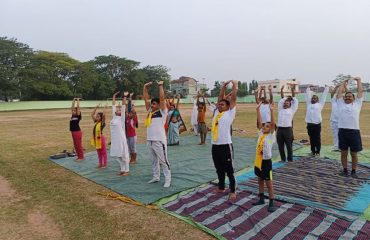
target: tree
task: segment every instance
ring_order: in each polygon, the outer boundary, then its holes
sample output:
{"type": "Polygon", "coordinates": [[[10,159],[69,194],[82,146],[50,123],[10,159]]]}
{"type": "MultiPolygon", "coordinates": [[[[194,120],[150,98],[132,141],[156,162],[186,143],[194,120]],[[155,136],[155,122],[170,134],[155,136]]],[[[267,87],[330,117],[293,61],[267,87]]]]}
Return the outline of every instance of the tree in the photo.
{"type": "MultiPolygon", "coordinates": [[[[353,78],[350,74],[346,75],[345,75],[341,73],[337,75],[334,80],[332,80],[333,85],[335,86],[340,84],[344,81],[347,80],[351,80],[353,78]]],[[[357,92],[357,84],[353,81],[349,81],[347,85],[347,88],[352,91],[356,90],[357,92]]]]}
{"type": "Polygon", "coordinates": [[[76,66],[80,63],[76,60],[71,58],[65,53],[60,53],[41,51],[39,51],[34,54],[30,60],[30,65],[25,70],[23,76],[29,87],[25,94],[27,99],[57,100],[58,99],[70,99],[73,95],[73,82],[76,72],[76,66]]]}
{"type": "Polygon", "coordinates": [[[158,92],[159,94],[158,87],[156,81],[160,80],[164,81],[164,88],[165,90],[169,89],[169,84],[171,77],[168,72],[171,70],[166,67],[161,65],[152,66],[148,65],[143,68],[142,69],[146,76],[146,81],[144,82],[150,81],[154,81],[154,83],[149,90],[149,93],[151,97],[159,97],[158,92]]]}
{"type": "Polygon", "coordinates": [[[0,98],[4,98],[5,102],[13,98],[22,98],[22,89],[24,89],[23,83],[21,76],[21,71],[29,65],[30,59],[34,51],[27,45],[19,42],[15,39],[10,39],[6,37],[0,37],[0,98]]]}
{"type": "Polygon", "coordinates": [[[218,97],[221,89],[221,83],[219,81],[215,81],[214,86],[214,87],[211,91],[211,96],[214,97],[218,97]]]}

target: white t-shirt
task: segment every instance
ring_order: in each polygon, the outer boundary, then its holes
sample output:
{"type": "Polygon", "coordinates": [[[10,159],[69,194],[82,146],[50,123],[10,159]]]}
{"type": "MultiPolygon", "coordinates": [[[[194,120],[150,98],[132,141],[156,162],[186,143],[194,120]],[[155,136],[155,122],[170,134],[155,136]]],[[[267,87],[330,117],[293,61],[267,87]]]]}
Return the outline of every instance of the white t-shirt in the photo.
{"type": "MultiPolygon", "coordinates": [[[[274,130],[274,133],[268,133],[264,140],[263,153],[263,159],[266,160],[271,159],[272,157],[272,151],[273,145],[276,141],[276,133],[274,130]]],[[[261,129],[258,135],[258,136],[257,145],[258,143],[260,138],[263,134],[263,132],[261,129]]]]}
{"type": "MultiPolygon", "coordinates": [[[[153,113],[150,126],[148,127],[147,128],[147,140],[150,141],[161,141],[161,142],[166,144],[167,140],[164,126],[166,122],[166,120],[168,113],[167,109],[163,110],[160,109],[160,110],[154,113],[153,113]]],[[[151,111],[149,109],[148,113],[151,111]]]]}
{"type": "Polygon", "coordinates": [[[363,97],[361,98],[356,98],[353,103],[349,104],[346,104],[343,99],[337,99],[338,105],[339,119],[338,124],[338,128],[349,129],[355,129],[359,130],[360,128],[359,122],[361,107],[362,107],[363,97]]]}
{"type": "Polygon", "coordinates": [[[331,105],[332,103],[331,109],[332,107],[331,111],[331,115],[330,120],[333,122],[338,122],[339,118],[338,111],[338,99],[335,97],[334,96],[331,100],[331,105]]]}
{"type": "Polygon", "coordinates": [[[326,98],[330,88],[326,87],[321,97],[319,102],[312,104],[311,101],[311,97],[312,93],[309,88],[306,89],[306,93],[305,95],[307,108],[306,112],[306,116],[305,120],[307,124],[308,123],[318,124],[322,122],[322,115],[321,113],[326,101],[326,98]]]}
{"type": "Polygon", "coordinates": [[[272,122],[271,121],[271,115],[270,104],[261,104],[260,109],[262,123],[272,122]]]}
{"type": "Polygon", "coordinates": [[[291,102],[291,107],[286,109],[285,110],[283,106],[286,99],[286,97],[282,99],[281,99],[278,104],[278,119],[277,126],[280,127],[292,127],[292,122],[294,115],[298,108],[298,101],[296,97],[293,97],[292,101],[291,102]]]}
{"type": "MultiPolygon", "coordinates": [[[[212,131],[211,142],[212,144],[216,145],[231,144],[232,142],[231,137],[231,133],[230,131],[232,123],[235,117],[236,111],[236,107],[225,112],[218,122],[218,137],[217,141],[213,141],[213,133],[212,131]]],[[[216,117],[219,112],[218,109],[215,112],[212,122],[216,117]]]]}

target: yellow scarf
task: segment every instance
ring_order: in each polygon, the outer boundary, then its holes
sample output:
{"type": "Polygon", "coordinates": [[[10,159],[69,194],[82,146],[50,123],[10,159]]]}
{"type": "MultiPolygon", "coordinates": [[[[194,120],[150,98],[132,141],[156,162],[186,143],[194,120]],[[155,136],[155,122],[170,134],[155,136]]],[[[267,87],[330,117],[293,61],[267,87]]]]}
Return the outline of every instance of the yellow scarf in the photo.
{"type": "Polygon", "coordinates": [[[152,115],[157,112],[160,110],[158,110],[153,112],[151,111],[149,112],[146,119],[145,120],[144,125],[145,127],[149,127],[151,125],[152,115]]]}
{"type": "Polygon", "coordinates": [[[101,128],[101,122],[99,122],[95,124],[94,131],[93,135],[90,142],[93,147],[94,145],[96,149],[101,149],[102,147],[102,143],[101,139],[102,135],[101,128]]]}
{"type": "Polygon", "coordinates": [[[219,120],[223,115],[225,112],[225,111],[223,112],[219,112],[214,119],[212,123],[212,127],[213,139],[214,142],[217,141],[218,137],[218,124],[219,120]]]}
{"type": "Polygon", "coordinates": [[[265,139],[268,134],[262,134],[259,138],[257,143],[256,150],[255,167],[256,167],[261,170],[262,170],[262,166],[263,154],[264,143],[265,139]]]}

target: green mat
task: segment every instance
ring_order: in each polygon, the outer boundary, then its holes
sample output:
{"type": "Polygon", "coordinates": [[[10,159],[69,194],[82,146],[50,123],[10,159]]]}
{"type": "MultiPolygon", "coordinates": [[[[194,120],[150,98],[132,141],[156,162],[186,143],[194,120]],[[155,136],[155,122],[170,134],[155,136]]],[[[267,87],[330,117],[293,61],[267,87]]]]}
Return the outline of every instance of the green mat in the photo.
{"type": "MultiPolygon", "coordinates": [[[[146,182],[152,178],[152,172],[151,161],[148,156],[145,144],[137,144],[138,158],[138,163],[130,166],[130,175],[126,177],[122,177],[116,176],[120,169],[118,163],[112,158],[108,158],[108,167],[105,169],[96,169],[98,161],[96,152],[87,153],[83,162],[76,162],[71,158],[65,158],[52,161],[82,176],[121,194],[132,198],[146,204],[152,203],[162,198],[200,185],[211,181],[217,178],[211,155],[211,144],[203,145],[198,145],[199,137],[191,136],[180,137],[180,145],[168,147],[168,156],[171,167],[172,175],[172,183],[171,187],[167,189],[163,188],[164,178],[162,174],[160,183],[149,184],[146,182]]],[[[234,168],[237,171],[253,164],[255,153],[256,139],[252,138],[247,138],[233,137],[235,156],[234,168]]],[[[274,155],[278,155],[277,146],[274,150],[274,155]]],[[[295,149],[301,145],[294,145],[295,149]]]]}

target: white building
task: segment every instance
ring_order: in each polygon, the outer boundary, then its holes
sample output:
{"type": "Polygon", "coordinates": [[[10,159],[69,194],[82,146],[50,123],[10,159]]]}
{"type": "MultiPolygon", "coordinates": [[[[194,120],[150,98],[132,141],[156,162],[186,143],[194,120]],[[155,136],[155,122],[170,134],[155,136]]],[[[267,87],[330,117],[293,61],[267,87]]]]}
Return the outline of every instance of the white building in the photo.
{"type": "Polygon", "coordinates": [[[275,94],[280,94],[281,90],[281,87],[284,86],[283,92],[288,95],[290,92],[291,94],[291,85],[288,85],[288,83],[292,83],[297,84],[295,87],[294,91],[297,93],[299,93],[299,82],[295,79],[289,79],[283,80],[279,79],[275,79],[273,80],[263,80],[258,82],[258,86],[265,86],[266,88],[266,92],[268,95],[268,91],[267,90],[269,85],[273,86],[272,87],[272,93],[275,94]]]}
{"type": "Polygon", "coordinates": [[[200,83],[196,80],[192,78],[183,76],[176,80],[172,80],[170,83],[170,89],[171,93],[175,95],[180,94],[182,98],[183,97],[185,98],[188,97],[195,97],[197,94],[201,89],[205,89],[207,88],[206,84],[202,84],[200,83]]]}

